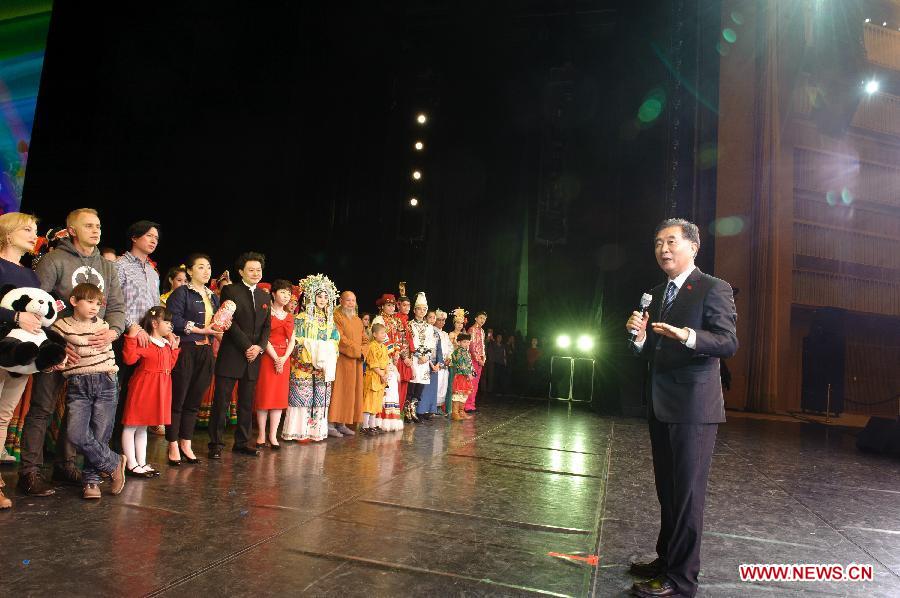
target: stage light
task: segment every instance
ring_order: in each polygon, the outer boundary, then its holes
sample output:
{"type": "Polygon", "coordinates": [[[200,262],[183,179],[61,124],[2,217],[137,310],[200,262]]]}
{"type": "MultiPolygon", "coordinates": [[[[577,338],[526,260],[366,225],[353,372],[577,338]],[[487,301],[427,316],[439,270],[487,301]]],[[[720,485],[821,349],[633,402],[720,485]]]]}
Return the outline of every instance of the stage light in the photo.
{"type": "Polygon", "coordinates": [[[418,151],[419,151],[423,150],[424,146],[423,142],[419,141],[418,141],[414,144],[414,148],[418,151]]]}
{"type": "Polygon", "coordinates": [[[865,23],[870,23],[871,21],[871,19],[870,18],[866,18],[865,21],[865,23]]]}
{"type": "Polygon", "coordinates": [[[594,341],[590,336],[586,335],[582,335],[578,337],[576,344],[579,350],[583,352],[587,352],[592,350],[594,346],[594,341]]]}
{"type": "Polygon", "coordinates": [[[865,87],[864,88],[867,94],[871,95],[878,92],[880,85],[878,81],[873,79],[865,83],[865,87]]]}
{"type": "Polygon", "coordinates": [[[882,24],[884,28],[885,27],[887,26],[887,22],[883,22],[882,24]]]}
{"type": "Polygon", "coordinates": [[[557,337],[556,342],[557,346],[562,349],[568,349],[571,345],[572,341],[570,336],[564,334],[557,337]]]}
{"type": "Polygon", "coordinates": [[[419,180],[422,178],[422,174],[419,170],[415,170],[412,174],[412,178],[415,180],[419,180]]]}
{"type": "Polygon", "coordinates": [[[409,199],[409,202],[410,206],[415,207],[418,205],[419,201],[417,198],[413,197],[409,199]]]}
{"type": "Polygon", "coordinates": [[[418,113],[416,120],[419,124],[423,125],[427,123],[427,118],[426,114],[422,113],[420,113],[419,115],[418,113]]]}

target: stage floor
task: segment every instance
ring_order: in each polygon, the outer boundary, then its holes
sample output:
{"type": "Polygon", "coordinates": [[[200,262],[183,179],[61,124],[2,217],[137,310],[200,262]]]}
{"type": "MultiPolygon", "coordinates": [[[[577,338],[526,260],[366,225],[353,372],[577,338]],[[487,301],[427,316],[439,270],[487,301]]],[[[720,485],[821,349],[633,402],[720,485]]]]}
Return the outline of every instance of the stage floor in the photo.
{"type": "MultiPolygon", "coordinates": [[[[2,469],[15,508],[0,513],[0,596],[45,595],[136,596],[140,595],[319,596],[489,596],[510,595],[625,596],[632,582],[626,564],[635,557],[652,556],[658,517],[646,425],[639,420],[601,417],[584,408],[507,398],[484,401],[477,418],[462,423],[409,426],[401,433],[290,446],[255,459],[224,452],[222,462],[203,462],[196,466],[166,467],[163,439],[152,437],[149,451],[164,475],[151,481],[129,479],[123,494],[91,502],[81,500],[77,488],[60,488],[53,498],[27,498],[15,490],[15,468],[2,469]],[[552,557],[547,553],[599,555],[599,566],[552,557]]],[[[900,596],[900,462],[857,452],[848,433],[809,424],[734,418],[719,430],[707,503],[700,596],[900,596]],[[783,582],[741,583],[737,571],[740,563],[873,564],[876,580],[865,583],[783,582]]]]}

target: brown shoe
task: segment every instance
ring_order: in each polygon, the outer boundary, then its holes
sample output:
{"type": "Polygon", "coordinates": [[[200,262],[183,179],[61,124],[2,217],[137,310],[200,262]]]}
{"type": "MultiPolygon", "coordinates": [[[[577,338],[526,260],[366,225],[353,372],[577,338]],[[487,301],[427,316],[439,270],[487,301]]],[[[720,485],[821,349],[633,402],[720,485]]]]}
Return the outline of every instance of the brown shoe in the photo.
{"type": "Polygon", "coordinates": [[[113,495],[117,495],[121,493],[125,485],[126,457],[121,454],[119,462],[115,470],[110,473],[111,487],[109,492],[113,495]]]}
{"type": "Polygon", "coordinates": [[[53,495],[55,491],[42,477],[39,471],[30,471],[25,473],[20,474],[20,479],[19,484],[26,494],[30,496],[43,497],[53,495]]]}
{"type": "Polygon", "coordinates": [[[458,402],[454,402],[452,405],[452,411],[451,420],[456,421],[461,421],[465,419],[460,413],[462,404],[458,402]]]}
{"type": "MultiPolygon", "coordinates": [[[[3,494],[2,490],[0,490],[0,509],[6,509],[11,508],[12,504],[11,500],[3,494]]],[[[2,486],[2,482],[0,482],[0,486],[2,486]]]]}
{"type": "Polygon", "coordinates": [[[85,485],[84,484],[82,497],[85,499],[101,499],[101,491],[99,485],[95,483],[90,483],[85,485]]]}

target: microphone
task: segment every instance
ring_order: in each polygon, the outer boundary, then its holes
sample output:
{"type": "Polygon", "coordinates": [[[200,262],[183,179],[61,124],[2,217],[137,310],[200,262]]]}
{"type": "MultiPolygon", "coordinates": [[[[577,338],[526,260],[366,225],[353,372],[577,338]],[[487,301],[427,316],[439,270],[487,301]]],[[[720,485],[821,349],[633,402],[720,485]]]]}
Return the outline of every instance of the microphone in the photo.
{"type": "MultiPolygon", "coordinates": [[[[648,293],[644,293],[640,300],[639,306],[637,310],[642,314],[647,310],[652,301],[652,296],[648,293]]],[[[628,341],[634,342],[637,336],[637,331],[631,330],[628,334],[628,341]]]]}

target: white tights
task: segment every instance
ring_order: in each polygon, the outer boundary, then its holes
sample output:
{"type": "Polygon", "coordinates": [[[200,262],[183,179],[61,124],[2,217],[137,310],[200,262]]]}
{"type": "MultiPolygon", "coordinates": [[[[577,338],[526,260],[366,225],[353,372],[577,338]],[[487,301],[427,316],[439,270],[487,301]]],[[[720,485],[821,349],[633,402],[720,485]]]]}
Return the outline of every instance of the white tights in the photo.
{"type": "Polygon", "coordinates": [[[138,467],[142,467],[146,465],[147,436],[147,425],[140,426],[124,426],[122,434],[122,447],[127,460],[127,465],[128,469],[134,469],[138,467]]]}

